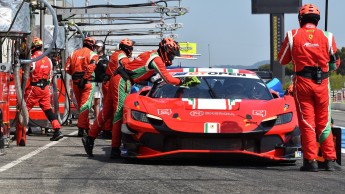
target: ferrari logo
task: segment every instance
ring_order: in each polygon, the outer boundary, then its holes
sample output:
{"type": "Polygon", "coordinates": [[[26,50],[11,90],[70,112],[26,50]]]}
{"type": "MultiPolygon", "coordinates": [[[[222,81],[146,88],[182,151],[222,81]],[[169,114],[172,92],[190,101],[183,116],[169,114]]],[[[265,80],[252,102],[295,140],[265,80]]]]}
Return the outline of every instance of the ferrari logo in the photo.
{"type": "Polygon", "coordinates": [[[311,34],[309,34],[308,37],[311,41],[313,39],[313,35],[311,34]]]}

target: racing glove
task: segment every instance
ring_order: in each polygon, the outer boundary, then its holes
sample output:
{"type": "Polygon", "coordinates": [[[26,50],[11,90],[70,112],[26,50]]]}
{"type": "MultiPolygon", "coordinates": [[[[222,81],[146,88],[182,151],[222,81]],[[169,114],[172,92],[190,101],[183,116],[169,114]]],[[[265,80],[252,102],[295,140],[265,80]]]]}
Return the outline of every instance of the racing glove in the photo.
{"type": "Polygon", "coordinates": [[[78,84],[78,88],[80,89],[84,89],[85,87],[85,85],[87,82],[88,81],[83,78],[81,78],[78,84]]]}
{"type": "Polygon", "coordinates": [[[337,66],[336,68],[336,62],[338,59],[339,58],[338,53],[334,53],[336,54],[331,54],[330,56],[330,60],[328,64],[329,66],[329,72],[336,70],[337,66]]]}
{"type": "Polygon", "coordinates": [[[110,80],[110,75],[106,74],[105,75],[103,81],[103,83],[105,83],[110,80]]]}
{"type": "Polygon", "coordinates": [[[178,78],[180,79],[180,86],[190,87],[194,87],[200,84],[201,83],[199,79],[195,76],[191,76],[193,77],[182,77],[178,78]]]}
{"type": "Polygon", "coordinates": [[[155,83],[161,83],[159,82],[163,81],[159,74],[157,74],[155,75],[150,78],[150,82],[155,83]]]}

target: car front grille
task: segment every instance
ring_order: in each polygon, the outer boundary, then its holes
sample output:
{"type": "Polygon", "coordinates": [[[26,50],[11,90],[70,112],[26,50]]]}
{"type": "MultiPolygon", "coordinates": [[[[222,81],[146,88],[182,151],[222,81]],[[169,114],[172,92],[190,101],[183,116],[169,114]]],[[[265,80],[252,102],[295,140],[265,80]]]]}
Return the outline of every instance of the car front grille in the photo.
{"type": "Polygon", "coordinates": [[[192,135],[173,135],[146,133],[141,137],[140,142],[141,144],[155,150],[165,152],[163,151],[186,150],[223,150],[227,151],[240,150],[244,150],[253,152],[257,153],[266,152],[274,149],[277,144],[282,143],[279,137],[274,135],[270,136],[246,136],[236,137],[217,135],[219,136],[204,134],[200,135],[195,135],[196,137],[192,135]]]}

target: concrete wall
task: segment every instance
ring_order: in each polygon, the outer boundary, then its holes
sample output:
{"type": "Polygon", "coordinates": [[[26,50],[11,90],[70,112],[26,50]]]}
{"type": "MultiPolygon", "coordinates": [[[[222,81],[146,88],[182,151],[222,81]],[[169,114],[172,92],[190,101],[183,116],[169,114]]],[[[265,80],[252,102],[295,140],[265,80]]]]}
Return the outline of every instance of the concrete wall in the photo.
{"type": "Polygon", "coordinates": [[[345,103],[335,102],[333,102],[332,105],[332,109],[337,110],[345,110],[345,103]]]}

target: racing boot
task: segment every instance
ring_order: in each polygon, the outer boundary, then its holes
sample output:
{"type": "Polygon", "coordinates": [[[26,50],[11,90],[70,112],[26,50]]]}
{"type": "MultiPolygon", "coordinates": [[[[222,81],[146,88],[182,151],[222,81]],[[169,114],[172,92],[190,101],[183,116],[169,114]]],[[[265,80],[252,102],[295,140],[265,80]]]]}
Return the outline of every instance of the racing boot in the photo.
{"type": "Polygon", "coordinates": [[[84,128],[78,128],[78,135],[77,136],[79,137],[83,137],[87,135],[85,132],[84,128]]]}
{"type": "Polygon", "coordinates": [[[338,165],[335,160],[326,160],[325,163],[325,170],[328,171],[339,171],[343,170],[340,168],[342,167],[338,165]]]}
{"type": "Polygon", "coordinates": [[[62,137],[63,139],[63,135],[60,130],[61,129],[55,129],[53,135],[50,139],[50,141],[57,141],[61,139],[62,137]]]}
{"type": "Polygon", "coordinates": [[[86,128],[85,131],[86,135],[88,136],[90,129],[91,128],[86,128]]]}
{"type": "Polygon", "coordinates": [[[101,135],[102,138],[105,139],[112,139],[112,131],[110,130],[102,130],[101,135]]]}
{"type": "Polygon", "coordinates": [[[300,169],[300,171],[307,171],[314,172],[318,172],[318,164],[316,160],[314,159],[315,160],[310,160],[308,161],[307,159],[303,159],[303,165],[300,169]]]}
{"type": "Polygon", "coordinates": [[[94,145],[94,139],[89,136],[85,136],[82,138],[82,142],[84,146],[84,148],[87,154],[91,157],[93,157],[93,152],[92,154],[94,145]]]}
{"type": "Polygon", "coordinates": [[[119,148],[113,147],[112,147],[110,155],[111,160],[112,159],[117,159],[121,158],[121,150],[119,148]]]}

